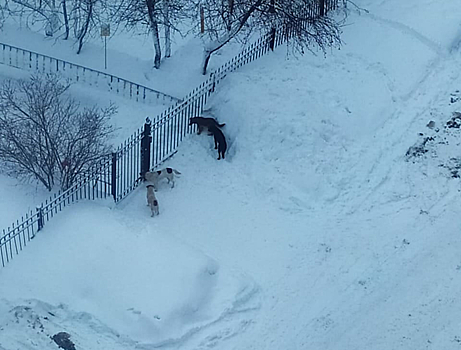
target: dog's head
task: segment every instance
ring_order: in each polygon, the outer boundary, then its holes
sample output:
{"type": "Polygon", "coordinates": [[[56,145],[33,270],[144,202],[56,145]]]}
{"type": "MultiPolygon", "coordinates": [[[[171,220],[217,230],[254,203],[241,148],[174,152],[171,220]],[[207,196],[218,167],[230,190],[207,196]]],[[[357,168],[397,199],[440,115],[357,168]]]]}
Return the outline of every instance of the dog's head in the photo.
{"type": "Polygon", "coordinates": [[[193,117],[189,119],[189,126],[190,126],[198,122],[198,118],[197,117],[193,117]]]}
{"type": "Polygon", "coordinates": [[[144,173],[140,172],[139,174],[140,178],[142,181],[146,181],[146,173],[144,173]]]}

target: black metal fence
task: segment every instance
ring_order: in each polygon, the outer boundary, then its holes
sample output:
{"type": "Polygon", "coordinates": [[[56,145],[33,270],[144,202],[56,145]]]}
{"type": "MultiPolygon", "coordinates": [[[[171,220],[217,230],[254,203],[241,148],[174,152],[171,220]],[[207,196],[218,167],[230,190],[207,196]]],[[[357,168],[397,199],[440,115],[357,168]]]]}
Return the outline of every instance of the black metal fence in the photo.
{"type": "MultiPolygon", "coordinates": [[[[186,134],[195,131],[189,124],[189,119],[202,113],[209,97],[227,74],[250,62],[254,61],[290,38],[294,31],[284,29],[272,31],[244,49],[241,53],[210,74],[209,78],[185,97],[152,120],[147,119],[145,124],[134,133],[114,152],[83,176],[67,191],[55,195],[40,205],[35,212],[28,213],[5,231],[0,239],[0,256],[3,267],[9,261],[42,229],[46,222],[68,205],[81,199],[91,199],[112,197],[118,203],[142,183],[140,174],[157,167],[176,153],[177,149],[186,134]]],[[[321,0],[314,2],[315,8],[306,11],[315,11],[315,15],[320,15],[321,4],[324,13],[337,7],[338,0],[321,0]]]]}
{"type": "Polygon", "coordinates": [[[112,163],[112,157],[108,157],[101,160],[98,164],[88,171],[88,175],[83,175],[78,178],[75,184],[65,191],[56,193],[37,207],[35,212],[31,211],[27,213],[9,227],[3,230],[0,239],[0,258],[3,267],[8,262],[25,247],[32,238],[43,228],[46,223],[67,206],[81,199],[91,199],[106,198],[111,195],[112,191],[111,174],[109,165],[112,163]]]}
{"type": "Polygon", "coordinates": [[[83,83],[100,88],[133,100],[137,102],[143,102],[148,103],[159,102],[171,104],[179,101],[178,98],[124,79],[96,70],[45,55],[30,51],[6,44],[0,42],[0,63],[24,70],[36,72],[49,73],[57,73],[73,82],[83,83]]]}

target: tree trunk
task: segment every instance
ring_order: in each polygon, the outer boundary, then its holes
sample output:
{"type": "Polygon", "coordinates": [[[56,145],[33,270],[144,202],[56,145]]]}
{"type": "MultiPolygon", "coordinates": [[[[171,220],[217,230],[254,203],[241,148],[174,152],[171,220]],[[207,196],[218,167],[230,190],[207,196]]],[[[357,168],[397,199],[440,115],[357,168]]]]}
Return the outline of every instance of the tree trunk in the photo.
{"type": "Polygon", "coordinates": [[[171,55],[171,38],[170,17],[170,0],[163,0],[164,10],[164,18],[165,38],[165,57],[170,57],[171,55]]]}
{"type": "Polygon", "coordinates": [[[202,66],[202,74],[206,76],[207,68],[208,64],[212,54],[221,48],[229,42],[233,38],[237,35],[246,23],[250,17],[263,2],[263,0],[257,0],[244,15],[243,15],[235,29],[234,29],[227,33],[224,37],[219,39],[217,42],[212,44],[204,50],[204,58],[202,66]]]}
{"type": "Polygon", "coordinates": [[[320,10],[319,8],[320,13],[319,14],[320,16],[324,16],[325,14],[325,0],[319,0],[319,4],[320,10]]]}
{"type": "Polygon", "coordinates": [[[159,35],[158,22],[156,17],[155,10],[156,0],[145,0],[148,10],[150,29],[152,34],[153,46],[155,52],[153,62],[154,60],[154,66],[157,70],[160,66],[161,60],[161,51],[159,35]]]}
{"type": "Polygon", "coordinates": [[[69,30],[70,32],[69,25],[69,21],[67,11],[67,7],[66,0],[62,0],[62,5],[64,22],[65,26],[65,35],[64,40],[67,40],[69,36],[69,30]]]}
{"type": "MultiPolygon", "coordinates": [[[[269,46],[272,51],[274,50],[275,44],[276,29],[274,25],[271,29],[270,33],[269,46]]],[[[275,15],[276,12],[275,7],[275,1],[277,0],[270,0],[270,4],[269,11],[272,15],[275,15]]]]}
{"type": "Polygon", "coordinates": [[[228,32],[230,32],[232,28],[232,21],[234,9],[234,0],[228,0],[229,9],[228,11],[227,28],[228,32]]]}
{"type": "Polygon", "coordinates": [[[73,14],[72,22],[73,30],[73,34],[75,38],[78,38],[79,36],[79,31],[81,14],[82,10],[80,6],[76,5],[74,9],[70,12],[73,14]]]}
{"type": "Polygon", "coordinates": [[[200,8],[200,33],[203,34],[204,34],[205,30],[204,15],[204,8],[202,5],[200,8]]]}
{"type": "Polygon", "coordinates": [[[154,50],[155,52],[153,60],[154,66],[157,70],[160,67],[161,63],[161,51],[159,35],[158,26],[157,22],[153,22],[155,23],[151,23],[152,37],[154,50]]]}
{"type": "Polygon", "coordinates": [[[202,68],[202,74],[205,75],[206,75],[207,71],[207,67],[210,59],[211,57],[212,52],[208,51],[205,51],[204,54],[204,58],[202,68]]]}
{"type": "Polygon", "coordinates": [[[88,31],[93,11],[93,1],[95,0],[88,0],[87,4],[87,8],[86,19],[84,24],[80,32],[78,39],[79,46],[78,47],[77,54],[79,54],[80,53],[83,46],[83,42],[86,35],[88,31]]]}

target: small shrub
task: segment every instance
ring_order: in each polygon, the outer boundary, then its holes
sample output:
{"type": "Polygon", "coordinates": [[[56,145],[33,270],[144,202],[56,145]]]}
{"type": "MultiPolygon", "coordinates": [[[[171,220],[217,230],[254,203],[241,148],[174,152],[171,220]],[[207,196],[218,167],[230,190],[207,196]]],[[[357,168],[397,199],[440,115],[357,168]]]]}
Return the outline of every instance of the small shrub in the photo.
{"type": "Polygon", "coordinates": [[[79,175],[85,172],[103,159],[111,150],[107,142],[109,137],[114,131],[108,120],[117,112],[115,105],[100,109],[95,106],[88,108],[80,108],[78,102],[71,98],[68,92],[70,85],[58,76],[53,74],[33,75],[29,80],[5,81],[0,88],[0,158],[9,173],[19,176],[36,178],[50,191],[58,184],[64,190],[70,187],[79,175]]]}

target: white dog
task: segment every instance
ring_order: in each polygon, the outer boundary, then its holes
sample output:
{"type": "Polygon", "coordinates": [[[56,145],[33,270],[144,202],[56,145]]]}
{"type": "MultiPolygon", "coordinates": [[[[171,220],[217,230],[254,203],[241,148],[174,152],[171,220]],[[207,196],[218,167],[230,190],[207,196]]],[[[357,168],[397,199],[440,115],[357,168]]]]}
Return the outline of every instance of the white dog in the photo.
{"type": "Polygon", "coordinates": [[[177,176],[181,174],[178,170],[171,168],[167,168],[156,171],[150,172],[151,171],[146,172],[144,176],[145,180],[146,180],[152,183],[155,190],[156,192],[158,189],[158,183],[161,179],[166,178],[169,184],[171,181],[171,188],[173,188],[175,184],[174,180],[175,176],[177,176]]]}
{"type": "Polygon", "coordinates": [[[154,193],[154,186],[152,185],[148,185],[147,187],[146,185],[147,191],[147,203],[151,210],[151,216],[159,215],[159,207],[158,202],[154,193]]]}

